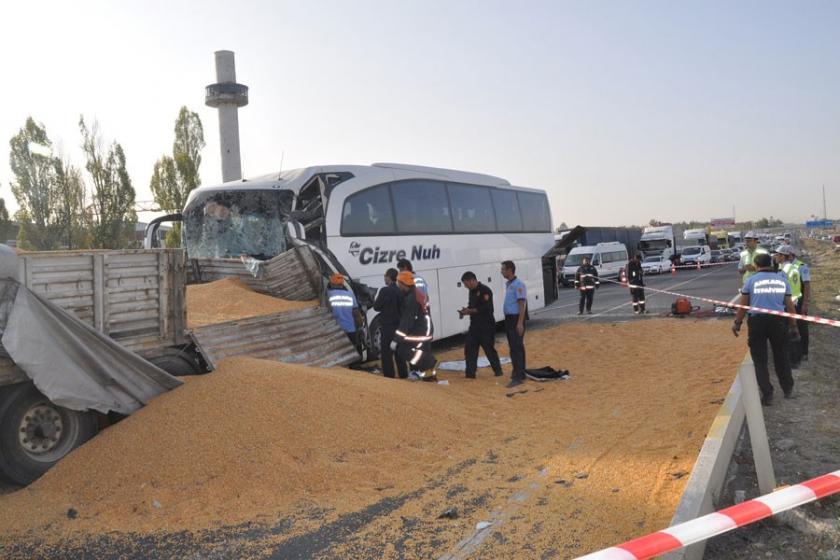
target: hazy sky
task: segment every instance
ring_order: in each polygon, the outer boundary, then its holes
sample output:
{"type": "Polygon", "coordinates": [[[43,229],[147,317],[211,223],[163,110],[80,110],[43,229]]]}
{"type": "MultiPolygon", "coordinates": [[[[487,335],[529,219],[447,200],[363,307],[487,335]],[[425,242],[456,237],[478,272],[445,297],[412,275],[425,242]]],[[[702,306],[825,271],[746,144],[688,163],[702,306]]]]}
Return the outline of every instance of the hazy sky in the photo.
{"type": "Polygon", "coordinates": [[[238,80],[250,87],[250,105],[239,111],[244,175],[258,175],[283,169],[322,164],[398,161],[502,175],[514,184],[544,188],[549,191],[555,221],[593,225],[641,224],[652,218],[675,221],[730,216],[734,204],[738,220],[771,215],[798,222],[822,211],[821,184],[826,186],[830,215],[840,210],[840,2],[681,2],[583,1],[574,2],[404,1],[189,1],[100,2],[63,0],[5,3],[0,21],[0,62],[4,74],[0,107],[0,194],[15,208],[9,185],[8,142],[29,115],[43,123],[61,151],[81,165],[78,114],[98,118],[104,137],[122,142],[139,200],[151,200],[148,184],[154,160],[171,149],[173,123],[181,104],[199,112],[205,126],[207,145],[201,170],[204,184],[220,181],[217,113],[204,105],[204,85],[214,82],[213,51],[235,50],[238,80]]]}

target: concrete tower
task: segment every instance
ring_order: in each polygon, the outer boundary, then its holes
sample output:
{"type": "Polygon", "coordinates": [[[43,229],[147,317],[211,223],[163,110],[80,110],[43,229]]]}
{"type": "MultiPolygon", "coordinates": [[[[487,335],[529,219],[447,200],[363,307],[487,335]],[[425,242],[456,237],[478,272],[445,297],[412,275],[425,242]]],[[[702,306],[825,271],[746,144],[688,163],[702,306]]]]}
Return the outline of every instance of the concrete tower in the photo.
{"type": "Polygon", "coordinates": [[[242,178],[239,138],[238,113],[238,108],[248,104],[248,86],[236,83],[234,53],[230,51],[215,51],[215,59],[217,83],[206,86],[206,105],[218,109],[219,120],[222,173],[223,182],[238,180],[242,178]]]}

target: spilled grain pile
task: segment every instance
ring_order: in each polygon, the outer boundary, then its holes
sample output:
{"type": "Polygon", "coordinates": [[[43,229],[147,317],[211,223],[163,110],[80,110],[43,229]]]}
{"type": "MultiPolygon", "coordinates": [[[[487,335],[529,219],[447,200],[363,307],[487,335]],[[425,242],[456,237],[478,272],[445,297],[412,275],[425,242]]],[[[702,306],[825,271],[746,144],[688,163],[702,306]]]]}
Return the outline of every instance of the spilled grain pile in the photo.
{"type": "Polygon", "coordinates": [[[187,301],[188,323],[189,328],[281,312],[301,309],[318,305],[317,300],[305,301],[295,301],[285,300],[254,292],[238,278],[230,277],[208,283],[187,286],[187,301]]]}
{"type": "MultiPolygon", "coordinates": [[[[526,384],[510,391],[485,368],[474,381],[455,373],[439,372],[449,386],[386,379],[343,369],[323,370],[240,358],[225,361],[217,372],[192,380],[96,437],[27,489],[0,498],[0,544],[25,540],[58,542],[54,551],[98,551],[60,539],[83,533],[101,538],[108,531],[171,532],[183,529],[218,529],[250,521],[246,550],[227,550],[221,557],[393,558],[441,556],[474,531],[477,522],[493,521],[500,536],[487,539],[480,550],[482,557],[527,558],[542,557],[570,558],[668,525],[710,424],[745,353],[745,342],[730,335],[728,322],[687,320],[653,320],[624,324],[575,324],[527,332],[528,365],[570,368],[571,380],[526,384]],[[700,341],[715,352],[688,353],[700,341]],[[437,517],[451,507],[458,511],[456,519],[437,517]],[[69,507],[79,511],[76,519],[66,517],[69,507]]],[[[198,532],[187,549],[179,540],[177,554],[219,552],[198,532]]],[[[439,353],[442,359],[459,358],[462,349],[439,353]]],[[[506,344],[498,343],[500,354],[507,355],[506,344]]],[[[222,533],[227,544],[236,536],[222,533]]],[[[130,550],[137,535],[128,535],[130,550]]],[[[22,549],[21,558],[37,549],[22,549]]]]}

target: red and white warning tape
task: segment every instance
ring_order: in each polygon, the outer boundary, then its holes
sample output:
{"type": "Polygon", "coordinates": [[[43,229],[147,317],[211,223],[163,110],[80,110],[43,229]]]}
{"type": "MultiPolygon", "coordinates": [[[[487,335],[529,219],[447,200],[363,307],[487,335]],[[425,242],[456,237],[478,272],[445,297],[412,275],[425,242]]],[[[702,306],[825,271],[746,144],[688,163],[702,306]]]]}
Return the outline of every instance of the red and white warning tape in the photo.
{"type": "Polygon", "coordinates": [[[745,525],[753,523],[779,513],[840,492],[840,470],[788,487],[766,495],[630,541],[616,546],[580,557],[578,560],[644,560],[688,546],[745,525]]]}
{"type": "Polygon", "coordinates": [[[648,291],[685,298],[690,300],[701,301],[721,306],[732,308],[736,308],[784,317],[792,318],[809,322],[837,327],[840,327],[840,320],[831,319],[815,316],[795,314],[753,306],[742,305],[737,303],[732,303],[703,297],[684,294],[654,288],[647,286],[640,286],[626,285],[622,282],[609,279],[601,278],[601,282],[609,282],[631,288],[642,288],[648,291]]]}

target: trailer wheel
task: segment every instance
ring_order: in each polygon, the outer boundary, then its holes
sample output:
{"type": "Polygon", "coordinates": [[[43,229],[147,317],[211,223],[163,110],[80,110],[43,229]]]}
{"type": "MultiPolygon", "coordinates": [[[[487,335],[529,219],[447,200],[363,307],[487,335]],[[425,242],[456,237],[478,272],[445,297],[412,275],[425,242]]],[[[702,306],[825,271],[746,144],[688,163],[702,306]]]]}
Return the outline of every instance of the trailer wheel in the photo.
{"type": "Polygon", "coordinates": [[[378,315],[372,322],[369,329],[370,343],[368,346],[368,360],[372,360],[379,359],[381,355],[381,347],[382,335],[381,324],[378,315]]]}
{"type": "Polygon", "coordinates": [[[149,358],[149,362],[170,374],[177,377],[195,375],[203,373],[196,362],[192,358],[190,353],[172,348],[167,350],[161,355],[149,358]]]}
{"type": "Polygon", "coordinates": [[[95,413],[74,411],[53,404],[30,383],[23,383],[7,392],[0,403],[0,474],[15,484],[27,485],[41,476],[61,459],[95,435],[99,428],[98,419],[95,413]]]}

